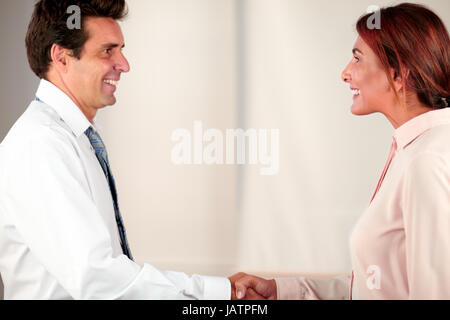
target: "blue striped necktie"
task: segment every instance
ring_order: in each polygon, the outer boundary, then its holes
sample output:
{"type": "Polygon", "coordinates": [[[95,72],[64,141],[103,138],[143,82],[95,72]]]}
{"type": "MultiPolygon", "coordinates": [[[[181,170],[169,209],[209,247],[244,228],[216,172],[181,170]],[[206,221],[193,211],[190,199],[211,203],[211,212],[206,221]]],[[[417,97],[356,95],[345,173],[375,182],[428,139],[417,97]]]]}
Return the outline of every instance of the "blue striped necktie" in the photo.
{"type": "Polygon", "coordinates": [[[89,127],[85,132],[86,136],[88,137],[91,144],[95,151],[98,160],[103,170],[109,184],[110,189],[113,200],[115,215],[116,220],[119,232],[123,253],[129,257],[129,259],[133,260],[126,236],[126,232],[124,227],[122,218],[119,210],[117,197],[117,193],[113,176],[110,169],[108,158],[105,146],[98,133],[94,131],[92,127],[89,127]]]}

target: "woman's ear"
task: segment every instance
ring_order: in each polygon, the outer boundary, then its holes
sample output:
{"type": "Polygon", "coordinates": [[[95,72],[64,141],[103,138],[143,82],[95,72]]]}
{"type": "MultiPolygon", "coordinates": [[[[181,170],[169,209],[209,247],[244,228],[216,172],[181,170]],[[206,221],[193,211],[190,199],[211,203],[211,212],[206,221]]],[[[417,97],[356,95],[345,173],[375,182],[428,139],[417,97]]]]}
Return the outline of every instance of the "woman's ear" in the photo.
{"type": "Polygon", "coordinates": [[[394,87],[396,91],[396,92],[400,92],[403,88],[404,84],[405,84],[407,79],[409,75],[409,69],[405,69],[403,72],[403,76],[398,72],[394,69],[392,68],[390,69],[391,77],[393,80],[394,87]]]}

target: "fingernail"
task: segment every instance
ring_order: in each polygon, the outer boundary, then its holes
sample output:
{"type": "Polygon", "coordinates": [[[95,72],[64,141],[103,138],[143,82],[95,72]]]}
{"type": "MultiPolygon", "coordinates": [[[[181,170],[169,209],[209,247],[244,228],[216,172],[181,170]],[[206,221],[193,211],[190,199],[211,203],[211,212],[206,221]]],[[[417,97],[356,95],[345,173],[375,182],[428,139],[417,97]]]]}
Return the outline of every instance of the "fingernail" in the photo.
{"type": "Polygon", "coordinates": [[[240,299],[244,296],[243,295],[242,291],[237,291],[237,298],[240,299]]]}

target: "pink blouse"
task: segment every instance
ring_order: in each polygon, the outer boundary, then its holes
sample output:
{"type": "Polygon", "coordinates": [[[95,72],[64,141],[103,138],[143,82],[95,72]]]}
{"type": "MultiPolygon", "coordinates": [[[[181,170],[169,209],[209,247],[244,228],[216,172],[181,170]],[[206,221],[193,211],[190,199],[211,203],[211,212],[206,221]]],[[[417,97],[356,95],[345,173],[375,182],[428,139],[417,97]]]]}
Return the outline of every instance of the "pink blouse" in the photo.
{"type": "Polygon", "coordinates": [[[279,299],[450,299],[450,108],[427,112],[412,119],[395,130],[390,154],[371,202],[355,226],[350,239],[350,247],[353,273],[331,279],[293,278],[276,278],[279,299]]]}

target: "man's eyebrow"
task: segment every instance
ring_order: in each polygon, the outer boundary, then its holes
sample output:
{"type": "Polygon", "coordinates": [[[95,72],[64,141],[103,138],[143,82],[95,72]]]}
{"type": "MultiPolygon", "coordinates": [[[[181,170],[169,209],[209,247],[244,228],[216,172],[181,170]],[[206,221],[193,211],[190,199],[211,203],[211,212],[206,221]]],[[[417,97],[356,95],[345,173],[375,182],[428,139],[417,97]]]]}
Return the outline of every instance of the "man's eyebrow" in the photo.
{"type": "MultiPolygon", "coordinates": [[[[115,43],[108,43],[104,44],[100,47],[104,49],[108,48],[110,49],[115,48],[120,46],[119,44],[115,43]]],[[[120,47],[123,48],[125,47],[125,44],[124,44],[120,47]]]]}
{"type": "Polygon", "coordinates": [[[362,55],[364,55],[362,51],[361,50],[357,48],[353,48],[352,53],[355,54],[357,52],[362,55]]]}

